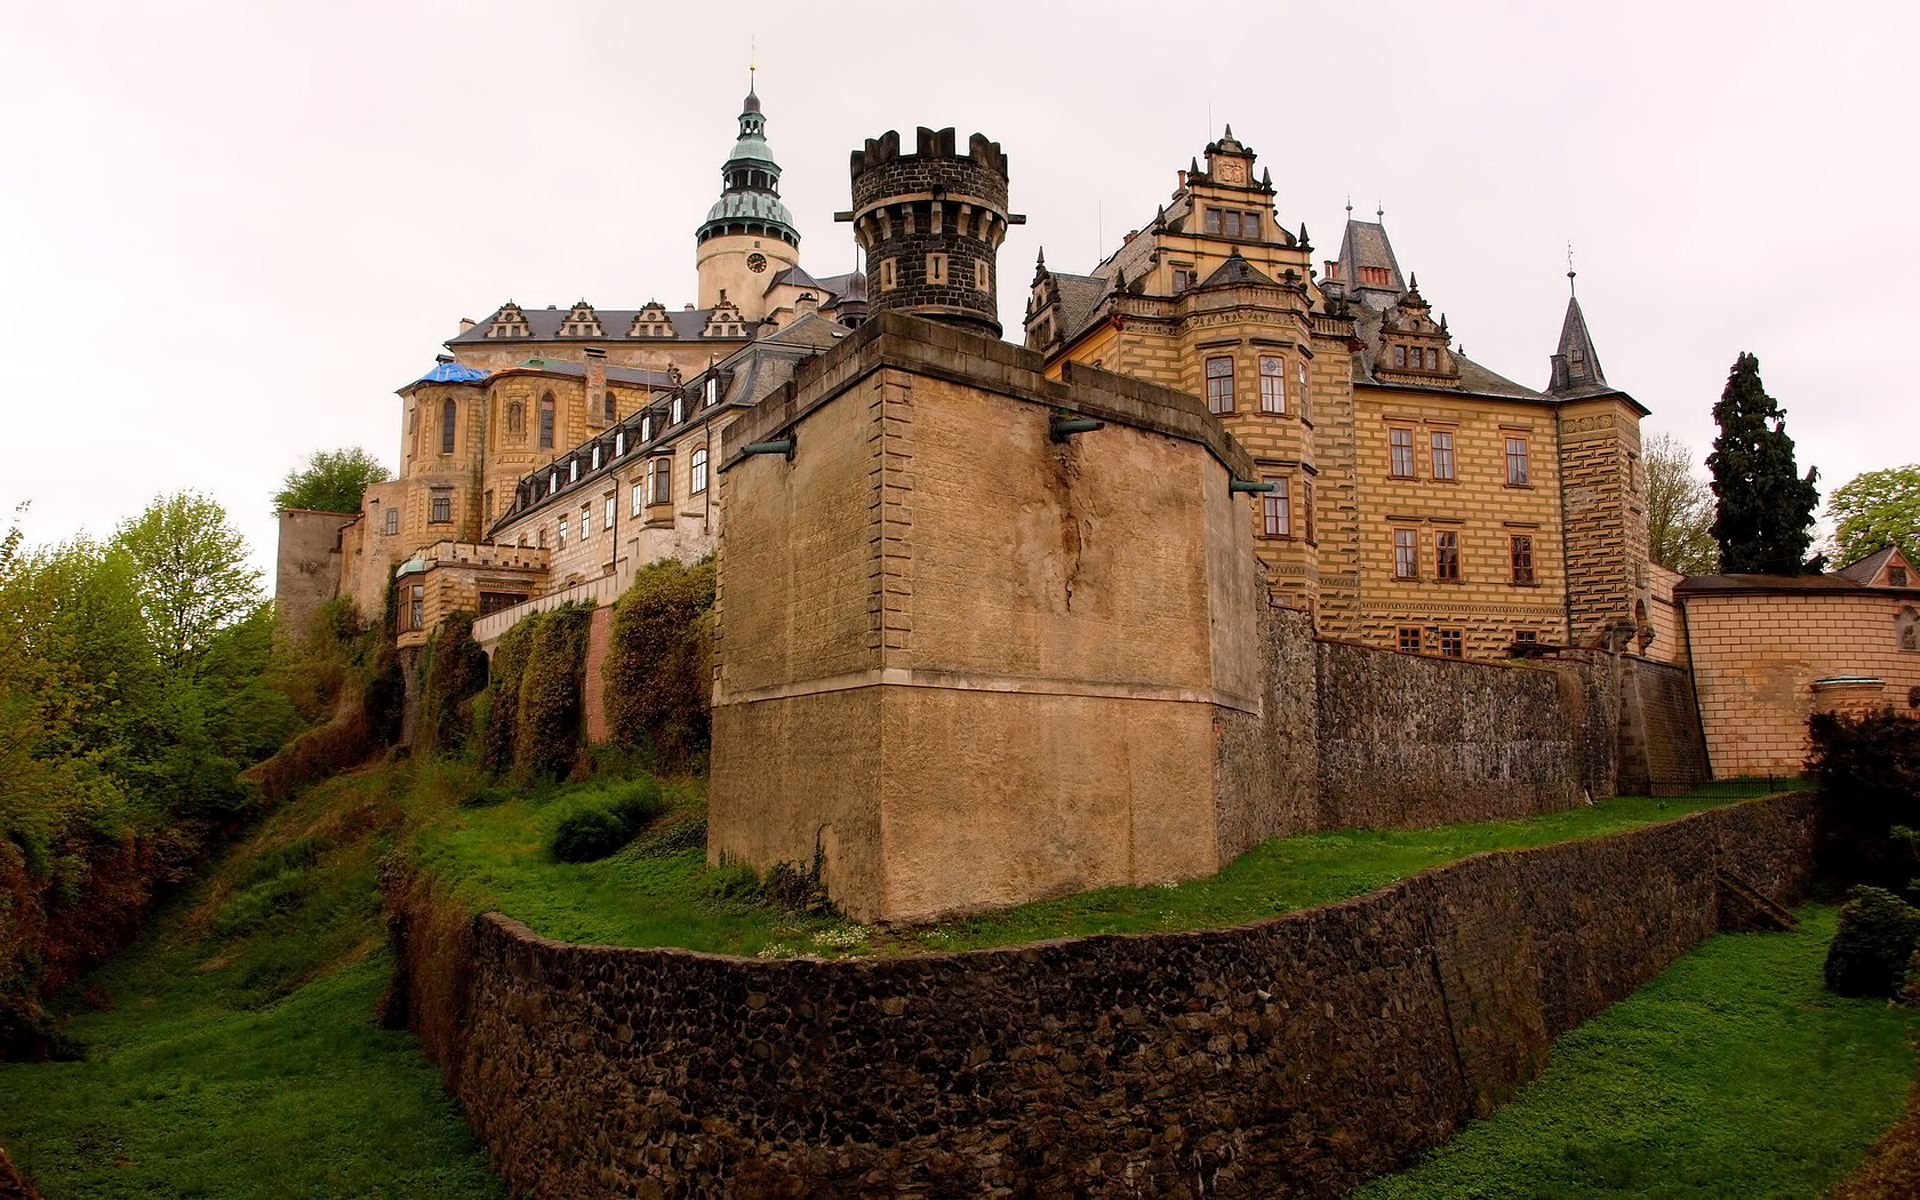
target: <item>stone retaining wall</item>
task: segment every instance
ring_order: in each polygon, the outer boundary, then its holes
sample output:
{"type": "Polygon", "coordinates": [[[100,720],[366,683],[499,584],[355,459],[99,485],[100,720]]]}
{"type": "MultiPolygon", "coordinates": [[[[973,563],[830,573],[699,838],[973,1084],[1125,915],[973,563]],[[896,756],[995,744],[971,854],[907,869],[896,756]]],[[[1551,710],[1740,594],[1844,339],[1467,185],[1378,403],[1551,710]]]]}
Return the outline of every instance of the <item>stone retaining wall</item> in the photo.
{"type": "Polygon", "coordinates": [[[1349,901],[1228,930],[1086,938],[963,954],[835,961],[753,961],[679,951],[577,946],[553,942],[496,913],[464,926],[427,880],[395,881],[396,1006],[407,1009],[501,1171],[519,1193],[544,1196],[960,1194],[1227,1196],[1329,1194],[1406,1163],[1540,1073],[1553,1038],[1623,997],[1719,927],[1715,869],[1729,870],[1779,902],[1799,900],[1808,882],[1813,800],[1789,795],[1743,804],[1603,839],[1477,856],[1349,901]]]}

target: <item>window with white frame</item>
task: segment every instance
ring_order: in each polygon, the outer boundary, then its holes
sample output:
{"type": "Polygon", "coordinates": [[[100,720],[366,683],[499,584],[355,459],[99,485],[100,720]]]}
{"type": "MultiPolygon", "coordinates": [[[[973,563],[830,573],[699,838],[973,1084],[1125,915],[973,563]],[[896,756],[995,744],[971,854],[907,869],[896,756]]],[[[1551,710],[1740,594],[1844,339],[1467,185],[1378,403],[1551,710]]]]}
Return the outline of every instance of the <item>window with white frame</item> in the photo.
{"type": "Polygon", "coordinates": [[[1262,412],[1283,414],[1287,411],[1285,389],[1285,360],[1279,356],[1262,355],[1258,359],[1260,408],[1262,412]]]}
{"type": "Polygon", "coordinates": [[[652,459],[649,469],[649,504],[666,504],[671,502],[672,496],[671,478],[672,460],[665,456],[652,459]]]}
{"type": "Polygon", "coordinates": [[[1287,477],[1269,477],[1264,481],[1273,486],[1263,496],[1263,535],[1269,537],[1290,537],[1292,533],[1290,483],[1287,477]]]}
{"type": "Polygon", "coordinates": [[[1216,356],[1205,359],[1205,378],[1206,398],[1209,411],[1219,415],[1233,412],[1233,359],[1229,356],[1216,356]]]}
{"type": "Polygon", "coordinates": [[[706,491],[708,483],[708,450],[704,446],[693,450],[690,460],[690,495],[696,495],[706,491]]]}

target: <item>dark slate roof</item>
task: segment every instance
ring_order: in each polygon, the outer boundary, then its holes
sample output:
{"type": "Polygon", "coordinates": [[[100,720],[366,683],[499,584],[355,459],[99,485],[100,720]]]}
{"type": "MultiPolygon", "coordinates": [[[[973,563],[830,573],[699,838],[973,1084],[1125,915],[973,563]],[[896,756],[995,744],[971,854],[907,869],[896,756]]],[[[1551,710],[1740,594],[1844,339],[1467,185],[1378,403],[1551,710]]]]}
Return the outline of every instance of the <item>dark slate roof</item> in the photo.
{"type": "Polygon", "coordinates": [[[1200,287],[1245,283],[1273,285],[1277,282],[1241,257],[1236,247],[1223,264],[1202,283],[1200,287]]]}
{"type": "Polygon", "coordinates": [[[1086,276],[1057,272],[1050,272],[1059,296],[1059,330],[1069,342],[1083,331],[1111,288],[1110,280],[1096,276],[1086,276]]]}
{"type": "Polygon", "coordinates": [[[1674,587],[1676,594],[1720,594],[1750,592],[1790,593],[1862,594],[1907,593],[1920,596],[1920,588],[1868,588],[1850,576],[1834,573],[1791,576],[1763,574],[1699,575],[1688,576],[1674,587]]]}
{"type": "MultiPolygon", "coordinates": [[[[473,327],[448,340],[447,345],[525,341],[576,341],[587,343],[599,340],[627,339],[629,330],[642,309],[596,309],[595,314],[605,332],[605,337],[561,337],[559,331],[570,311],[549,307],[544,309],[530,308],[522,310],[532,335],[527,338],[488,338],[487,332],[501,313],[498,309],[473,327]]],[[[713,312],[711,308],[699,309],[665,309],[667,319],[675,331],[676,339],[700,340],[713,312]]],[[[733,338],[706,339],[725,342],[740,340],[733,338]]],[[[636,341],[665,340],[640,336],[636,341]]]]}
{"type": "Polygon", "coordinates": [[[814,288],[826,291],[826,286],[817,280],[801,267],[793,266],[777,272],[768,283],[767,289],[786,284],[803,288],[814,288]]]}
{"type": "Polygon", "coordinates": [[[1358,221],[1348,218],[1339,256],[1342,283],[1350,296],[1363,290],[1372,294],[1366,298],[1376,307],[1385,307],[1387,293],[1396,298],[1406,290],[1405,278],[1401,272],[1383,224],[1358,221]],[[1385,268],[1389,273],[1390,285],[1362,283],[1359,267],[1385,268]]]}
{"type": "Polygon", "coordinates": [[[1570,297],[1557,352],[1552,357],[1552,373],[1547,392],[1557,396],[1596,395],[1613,391],[1606,381],[1576,297],[1570,297]]]}
{"type": "Polygon", "coordinates": [[[1835,573],[1862,585],[1871,585],[1897,555],[1904,566],[1907,560],[1896,546],[1887,546],[1838,569],[1835,573]]]}

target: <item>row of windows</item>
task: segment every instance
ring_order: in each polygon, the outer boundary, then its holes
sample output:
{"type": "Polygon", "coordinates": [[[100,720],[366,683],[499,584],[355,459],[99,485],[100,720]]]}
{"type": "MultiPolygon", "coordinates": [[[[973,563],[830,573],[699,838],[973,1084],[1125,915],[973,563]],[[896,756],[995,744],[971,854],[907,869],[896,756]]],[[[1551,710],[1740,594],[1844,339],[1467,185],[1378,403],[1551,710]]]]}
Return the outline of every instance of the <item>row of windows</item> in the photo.
{"type": "MultiPolygon", "coordinates": [[[[1436,530],[1433,535],[1431,549],[1431,579],[1438,582],[1461,582],[1461,534],[1452,530],[1436,530]]],[[[1421,541],[1418,529],[1401,527],[1393,530],[1393,575],[1398,580],[1417,580],[1421,578],[1421,541]]],[[[1508,535],[1508,583],[1520,586],[1530,586],[1536,582],[1534,536],[1529,534],[1508,535]]]]}
{"type": "MultiPolygon", "coordinates": [[[[1454,431],[1434,429],[1428,432],[1428,453],[1430,478],[1440,481],[1453,481],[1458,479],[1454,431]]],[[[1389,476],[1395,478],[1415,478],[1415,432],[1411,428],[1396,426],[1389,428],[1389,476]]],[[[1530,485],[1529,443],[1525,437],[1508,435],[1505,439],[1505,475],[1507,484],[1514,486],[1530,485]]]]}
{"type": "MultiPolygon", "coordinates": [[[[630,491],[631,515],[640,518],[648,505],[672,503],[672,457],[660,455],[650,460],[641,481],[633,484],[630,491]]],[[[690,458],[689,495],[700,495],[707,490],[709,483],[709,452],[705,446],[694,449],[690,458]]],[[[602,528],[611,532],[617,522],[616,496],[609,495],[604,498],[602,528]]],[[[581,506],[577,528],[579,537],[586,538],[592,534],[592,506],[590,502],[581,506]]],[[[566,548],[570,531],[569,516],[563,514],[556,519],[557,548],[566,548]]],[[[536,546],[547,547],[546,528],[536,530],[536,546]]],[[[526,546],[526,533],[521,533],[520,544],[526,546]]]]}
{"type": "MultiPolygon", "coordinates": [[[[934,285],[952,285],[950,256],[943,252],[928,252],[925,257],[925,282],[934,285]]],[[[881,261],[879,287],[883,290],[892,290],[904,282],[892,257],[881,261]]],[[[991,291],[990,265],[986,259],[974,260],[972,289],[983,292],[991,291]]]]}
{"type": "Polygon", "coordinates": [[[1261,235],[1261,213],[1254,211],[1209,207],[1204,210],[1203,219],[1204,232],[1211,235],[1237,239],[1258,239],[1261,235]]]}
{"type": "MultiPolygon", "coordinates": [[[[1310,396],[1306,363],[1304,359],[1294,361],[1290,381],[1287,360],[1280,356],[1263,354],[1257,357],[1258,411],[1273,414],[1285,414],[1295,408],[1302,420],[1311,421],[1310,396]]],[[[1209,411],[1218,415],[1236,412],[1234,358],[1229,355],[1207,357],[1205,364],[1205,396],[1209,411]]]]}
{"type": "MultiPolygon", "coordinates": [[[[1461,629],[1441,627],[1432,630],[1432,642],[1435,650],[1443,656],[1453,658],[1464,658],[1464,633],[1461,629]]],[[[1397,629],[1397,650],[1406,653],[1422,653],[1425,648],[1422,628],[1415,626],[1402,626],[1397,629]]],[[[1512,640],[1517,643],[1534,643],[1538,641],[1537,630],[1529,629],[1516,629],[1512,640]]]]}
{"type": "Polygon", "coordinates": [[[1397,343],[1393,348],[1392,360],[1394,367],[1438,371],[1440,367],[1440,351],[1433,347],[1411,347],[1397,343]]]}

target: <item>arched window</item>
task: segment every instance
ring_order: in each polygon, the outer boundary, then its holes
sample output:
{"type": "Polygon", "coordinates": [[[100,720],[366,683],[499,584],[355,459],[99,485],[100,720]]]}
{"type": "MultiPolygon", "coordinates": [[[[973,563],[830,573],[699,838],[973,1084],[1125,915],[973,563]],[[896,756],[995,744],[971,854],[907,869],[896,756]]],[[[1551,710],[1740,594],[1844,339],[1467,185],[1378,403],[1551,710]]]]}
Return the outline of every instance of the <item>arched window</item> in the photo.
{"type": "Polygon", "coordinates": [[[690,462],[690,494],[700,494],[706,490],[708,482],[708,450],[704,446],[693,450],[690,462]]]}
{"type": "Polygon", "coordinates": [[[455,446],[455,425],[457,413],[457,405],[455,399],[449,398],[444,401],[442,412],[440,453],[444,455],[453,454],[455,446]]]}
{"type": "Polygon", "coordinates": [[[555,442],[555,401],[552,392],[543,394],[540,402],[539,421],[539,448],[553,448],[555,442]]]}
{"type": "Polygon", "coordinates": [[[617,410],[615,394],[609,389],[606,393],[604,399],[604,418],[606,422],[611,423],[617,420],[616,412],[617,410]]]}

